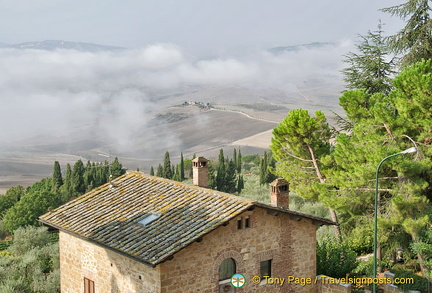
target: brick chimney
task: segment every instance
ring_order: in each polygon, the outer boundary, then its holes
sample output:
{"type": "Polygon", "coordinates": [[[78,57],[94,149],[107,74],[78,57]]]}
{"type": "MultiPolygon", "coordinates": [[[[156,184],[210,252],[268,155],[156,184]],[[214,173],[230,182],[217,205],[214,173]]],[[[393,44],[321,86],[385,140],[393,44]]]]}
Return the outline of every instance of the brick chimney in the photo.
{"type": "Polygon", "coordinates": [[[271,189],[271,204],[275,206],[284,208],[288,209],[289,207],[289,184],[285,179],[279,178],[270,183],[271,189]]]}
{"type": "Polygon", "coordinates": [[[192,160],[193,166],[193,184],[198,186],[207,188],[208,186],[208,160],[203,157],[198,157],[192,160]]]}

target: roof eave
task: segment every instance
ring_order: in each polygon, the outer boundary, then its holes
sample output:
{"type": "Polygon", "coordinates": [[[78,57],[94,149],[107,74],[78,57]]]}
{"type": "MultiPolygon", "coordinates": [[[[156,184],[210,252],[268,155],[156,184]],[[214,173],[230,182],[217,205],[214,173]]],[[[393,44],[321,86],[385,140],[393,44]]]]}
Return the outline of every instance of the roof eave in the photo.
{"type": "Polygon", "coordinates": [[[340,224],[329,219],[313,215],[303,213],[287,209],[270,205],[265,203],[260,202],[256,202],[255,205],[259,207],[284,213],[290,215],[297,216],[302,218],[309,219],[316,223],[320,223],[320,226],[325,225],[338,225],[340,224]]]}
{"type": "Polygon", "coordinates": [[[108,246],[103,244],[104,243],[99,242],[87,237],[82,236],[67,230],[63,228],[50,223],[44,221],[40,219],[36,219],[44,225],[58,230],[78,238],[92,243],[99,246],[107,249],[111,251],[115,252],[124,256],[132,259],[148,266],[155,268],[159,262],[157,263],[151,263],[141,259],[125,253],[121,251],[108,246]]]}

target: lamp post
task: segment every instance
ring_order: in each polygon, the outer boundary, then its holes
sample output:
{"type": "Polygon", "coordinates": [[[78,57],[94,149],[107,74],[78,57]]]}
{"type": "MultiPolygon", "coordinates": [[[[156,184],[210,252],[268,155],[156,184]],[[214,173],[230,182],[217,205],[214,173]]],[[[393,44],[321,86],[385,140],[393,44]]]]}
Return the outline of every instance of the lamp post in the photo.
{"type": "MultiPolygon", "coordinates": [[[[398,155],[417,152],[417,148],[416,147],[412,147],[410,148],[398,153],[390,155],[381,160],[376,170],[376,182],[375,195],[374,216],[374,251],[373,262],[374,280],[377,276],[377,234],[378,212],[378,178],[379,170],[384,161],[390,158],[398,155]]],[[[373,293],[377,293],[376,292],[377,287],[374,281],[373,286],[373,293]]]]}

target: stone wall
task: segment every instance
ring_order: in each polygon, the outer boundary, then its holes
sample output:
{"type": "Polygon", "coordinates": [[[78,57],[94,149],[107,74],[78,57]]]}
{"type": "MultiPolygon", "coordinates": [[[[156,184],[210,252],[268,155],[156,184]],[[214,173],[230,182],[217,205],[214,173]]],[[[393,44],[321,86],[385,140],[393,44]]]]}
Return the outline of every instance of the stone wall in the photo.
{"type": "Polygon", "coordinates": [[[241,273],[246,277],[246,285],[238,292],[278,292],[315,293],[317,288],[314,284],[316,265],[316,226],[308,219],[290,219],[289,215],[282,213],[275,214],[262,208],[256,208],[231,220],[227,226],[222,226],[203,237],[202,241],[194,243],[174,254],[174,258],[153,268],[112,251],[64,233],[60,231],[60,240],[61,292],[66,293],[84,292],[84,277],[95,282],[96,293],[115,292],[131,293],[136,292],[150,293],[157,292],[167,293],[184,292],[219,292],[219,267],[224,259],[233,258],[237,266],[236,272],[241,273]],[[284,279],[283,285],[276,283],[268,285],[263,279],[260,284],[253,284],[252,277],[260,275],[260,262],[272,259],[272,277],[284,279]],[[312,280],[312,284],[292,284],[295,282],[300,283],[306,279],[312,280]],[[247,217],[249,221],[250,228],[245,227],[247,217]],[[238,229],[238,219],[242,224],[242,229],[238,229]],[[288,284],[288,277],[291,277],[291,284],[288,284]]]}
{"type": "Polygon", "coordinates": [[[387,293],[401,293],[405,292],[403,290],[398,288],[397,286],[390,284],[386,284],[384,287],[384,292],[387,293]]]}
{"type": "Polygon", "coordinates": [[[94,281],[96,293],[116,292],[129,293],[135,292],[152,293],[160,292],[160,287],[159,268],[153,268],[112,251],[90,243],[60,231],[59,239],[60,253],[61,287],[61,293],[69,293],[84,292],[84,277],[94,281]]]}
{"type": "Polygon", "coordinates": [[[246,278],[246,285],[238,292],[284,292],[309,293],[316,292],[313,284],[304,286],[291,284],[287,284],[287,277],[292,276],[298,278],[309,278],[313,281],[315,277],[316,263],[316,252],[315,237],[316,227],[309,219],[291,220],[288,215],[281,213],[274,215],[268,214],[267,209],[257,208],[255,210],[246,212],[229,222],[228,226],[223,226],[204,236],[201,242],[195,242],[174,255],[173,259],[160,265],[162,293],[189,292],[219,292],[219,267],[224,259],[233,258],[237,266],[237,272],[243,274],[246,278]],[[260,262],[272,258],[272,277],[285,278],[283,286],[279,284],[266,284],[264,280],[258,285],[252,283],[252,276],[260,276],[260,262]],[[250,228],[237,229],[237,220],[245,220],[248,216],[250,220],[250,228]]]}

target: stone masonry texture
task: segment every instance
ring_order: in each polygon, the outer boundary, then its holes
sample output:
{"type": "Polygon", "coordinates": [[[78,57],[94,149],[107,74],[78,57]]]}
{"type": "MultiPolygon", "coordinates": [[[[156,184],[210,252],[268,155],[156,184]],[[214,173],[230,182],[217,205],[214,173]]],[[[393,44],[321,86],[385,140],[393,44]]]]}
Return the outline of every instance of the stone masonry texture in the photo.
{"type": "Polygon", "coordinates": [[[310,219],[295,220],[285,213],[272,214],[266,209],[258,207],[252,210],[244,212],[230,221],[227,226],[222,226],[204,236],[200,242],[195,242],[175,254],[173,258],[158,265],[154,268],[102,247],[65,233],[60,232],[61,293],[84,292],[84,278],[95,281],[95,293],[118,292],[152,292],[170,293],[181,292],[219,292],[219,267],[224,259],[233,258],[237,267],[236,272],[243,274],[246,278],[246,285],[235,292],[279,292],[312,293],[317,289],[314,284],[302,286],[285,282],[283,286],[276,284],[252,284],[251,277],[260,275],[260,262],[272,259],[272,277],[285,278],[292,276],[296,278],[310,278],[314,280],[316,273],[316,227],[310,219]],[[250,219],[250,228],[245,228],[245,218],[250,219]],[[238,229],[237,221],[242,220],[242,229],[238,229]]]}

